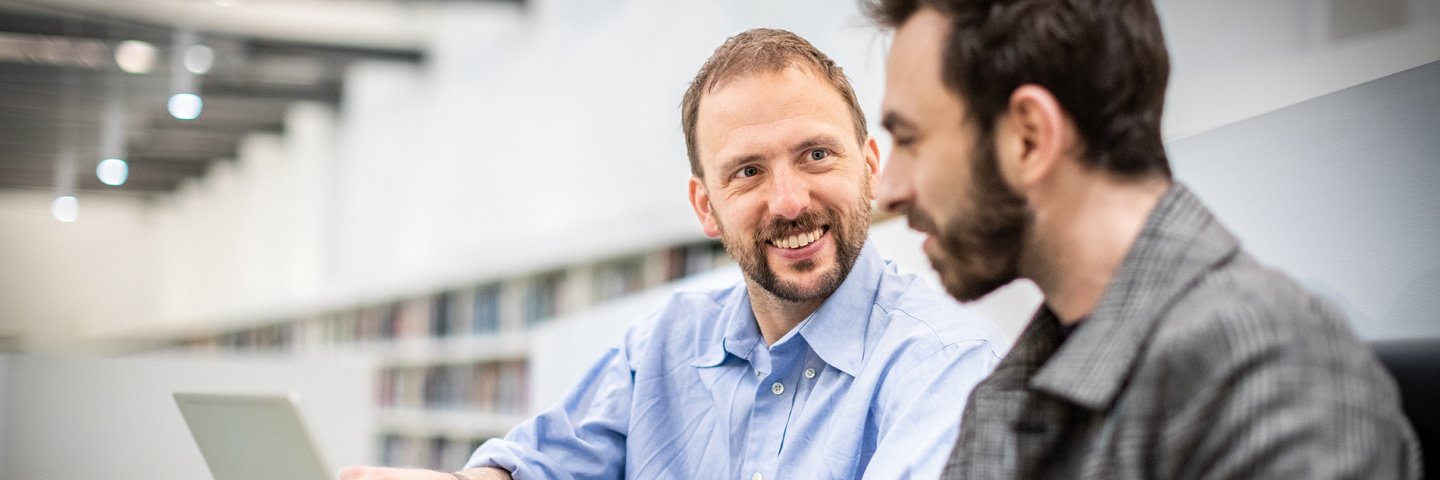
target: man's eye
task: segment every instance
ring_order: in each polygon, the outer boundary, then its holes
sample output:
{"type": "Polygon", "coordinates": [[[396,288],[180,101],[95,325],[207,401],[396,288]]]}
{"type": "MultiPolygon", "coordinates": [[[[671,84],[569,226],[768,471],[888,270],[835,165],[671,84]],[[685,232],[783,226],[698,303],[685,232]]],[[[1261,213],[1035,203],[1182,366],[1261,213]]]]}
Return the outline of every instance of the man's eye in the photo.
{"type": "Polygon", "coordinates": [[[912,145],[914,143],[914,139],[911,137],[901,137],[897,136],[892,138],[894,146],[899,147],[904,147],[912,145]]]}
{"type": "Polygon", "coordinates": [[[825,158],[829,155],[825,150],[821,149],[815,149],[810,151],[809,156],[810,160],[820,160],[825,158]]]}
{"type": "Polygon", "coordinates": [[[757,167],[753,166],[746,166],[740,170],[736,173],[736,177],[741,178],[745,178],[754,176],[758,175],[759,171],[757,167]]]}

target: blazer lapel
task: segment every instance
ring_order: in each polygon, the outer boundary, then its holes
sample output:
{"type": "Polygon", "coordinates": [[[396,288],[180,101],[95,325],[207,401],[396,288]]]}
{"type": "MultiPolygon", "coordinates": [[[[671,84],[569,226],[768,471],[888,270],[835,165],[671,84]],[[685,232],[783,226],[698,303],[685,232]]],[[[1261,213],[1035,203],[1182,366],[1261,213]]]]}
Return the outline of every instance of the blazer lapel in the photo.
{"type": "Polygon", "coordinates": [[[1155,324],[1172,303],[1208,270],[1239,252],[1239,242],[1216,221],[1195,196],[1179,183],[1174,183],[1152,212],[1144,228],[1120,266],[1097,307],[1087,319],[1040,369],[1029,382],[1032,389],[1062,398],[1093,411],[1108,410],[1123,387],[1142,353],[1155,324]]]}

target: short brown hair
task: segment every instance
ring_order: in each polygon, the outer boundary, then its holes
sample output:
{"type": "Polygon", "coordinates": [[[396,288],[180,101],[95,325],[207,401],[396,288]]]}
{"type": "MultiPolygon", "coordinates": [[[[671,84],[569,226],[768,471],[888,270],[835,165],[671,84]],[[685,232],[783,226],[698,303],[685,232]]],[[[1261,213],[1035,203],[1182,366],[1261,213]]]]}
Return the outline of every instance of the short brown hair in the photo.
{"type": "Polygon", "coordinates": [[[701,96],[712,90],[723,80],[758,73],[774,73],[792,67],[805,69],[828,81],[842,96],[850,108],[858,143],[863,145],[868,134],[865,118],[851,85],[840,67],[806,40],[787,30],[758,28],[746,31],[731,37],[718,47],[700,69],[684,95],[681,106],[682,124],[692,174],[699,178],[704,178],[698,155],[696,127],[701,96]]]}
{"type": "Polygon", "coordinates": [[[1160,124],[1170,65],[1158,17],[1151,0],[865,0],[869,15],[885,27],[898,28],[921,8],[931,8],[951,20],[951,31],[945,42],[942,70],[943,82],[966,103],[967,112],[986,136],[992,134],[995,122],[1007,110],[1011,94],[1020,86],[1034,83],[1050,91],[1073,120],[1084,143],[1081,162],[1124,177],[1172,176],[1161,138],[1160,124]]]}

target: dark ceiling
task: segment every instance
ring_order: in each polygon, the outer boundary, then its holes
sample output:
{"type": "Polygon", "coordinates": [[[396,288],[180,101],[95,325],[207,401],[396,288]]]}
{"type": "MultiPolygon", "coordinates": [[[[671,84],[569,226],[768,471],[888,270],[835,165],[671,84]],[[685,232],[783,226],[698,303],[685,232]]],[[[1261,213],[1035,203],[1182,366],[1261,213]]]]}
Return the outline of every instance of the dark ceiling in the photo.
{"type": "Polygon", "coordinates": [[[199,42],[215,50],[214,67],[198,79],[205,108],[195,120],[178,120],[169,114],[165,104],[171,93],[171,47],[174,30],[170,27],[109,18],[47,6],[0,1],[0,189],[56,189],[57,155],[66,144],[78,158],[75,186],[78,192],[148,195],[173,191],[187,178],[202,175],[212,162],[234,157],[240,138],[251,132],[280,132],[287,106],[300,100],[339,105],[344,72],[351,63],[365,59],[419,63],[423,52],[352,48],[296,43],[197,32],[199,42]],[[94,171],[101,153],[98,147],[102,113],[107,97],[120,99],[126,107],[129,178],[122,186],[110,186],[99,181],[94,171]],[[115,63],[113,48],[124,39],[150,42],[158,50],[153,71],[143,74],[123,73],[115,63]]]}

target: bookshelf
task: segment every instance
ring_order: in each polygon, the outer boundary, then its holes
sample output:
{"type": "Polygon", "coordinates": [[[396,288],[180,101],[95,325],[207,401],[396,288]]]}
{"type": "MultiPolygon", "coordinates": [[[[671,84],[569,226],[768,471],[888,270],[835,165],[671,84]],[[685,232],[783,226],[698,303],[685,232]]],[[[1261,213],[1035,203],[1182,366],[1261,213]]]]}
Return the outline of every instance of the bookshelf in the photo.
{"type": "Polygon", "coordinates": [[[269,320],[238,329],[193,336],[177,341],[176,348],[191,354],[246,353],[301,356],[356,355],[374,359],[378,442],[375,463],[389,466],[451,469],[463,464],[482,441],[501,435],[547,405],[533,405],[529,393],[533,330],[563,316],[570,322],[585,322],[585,312],[635,296],[639,292],[731,263],[719,241],[703,240],[502,278],[488,278],[434,292],[292,318],[269,320]]]}

